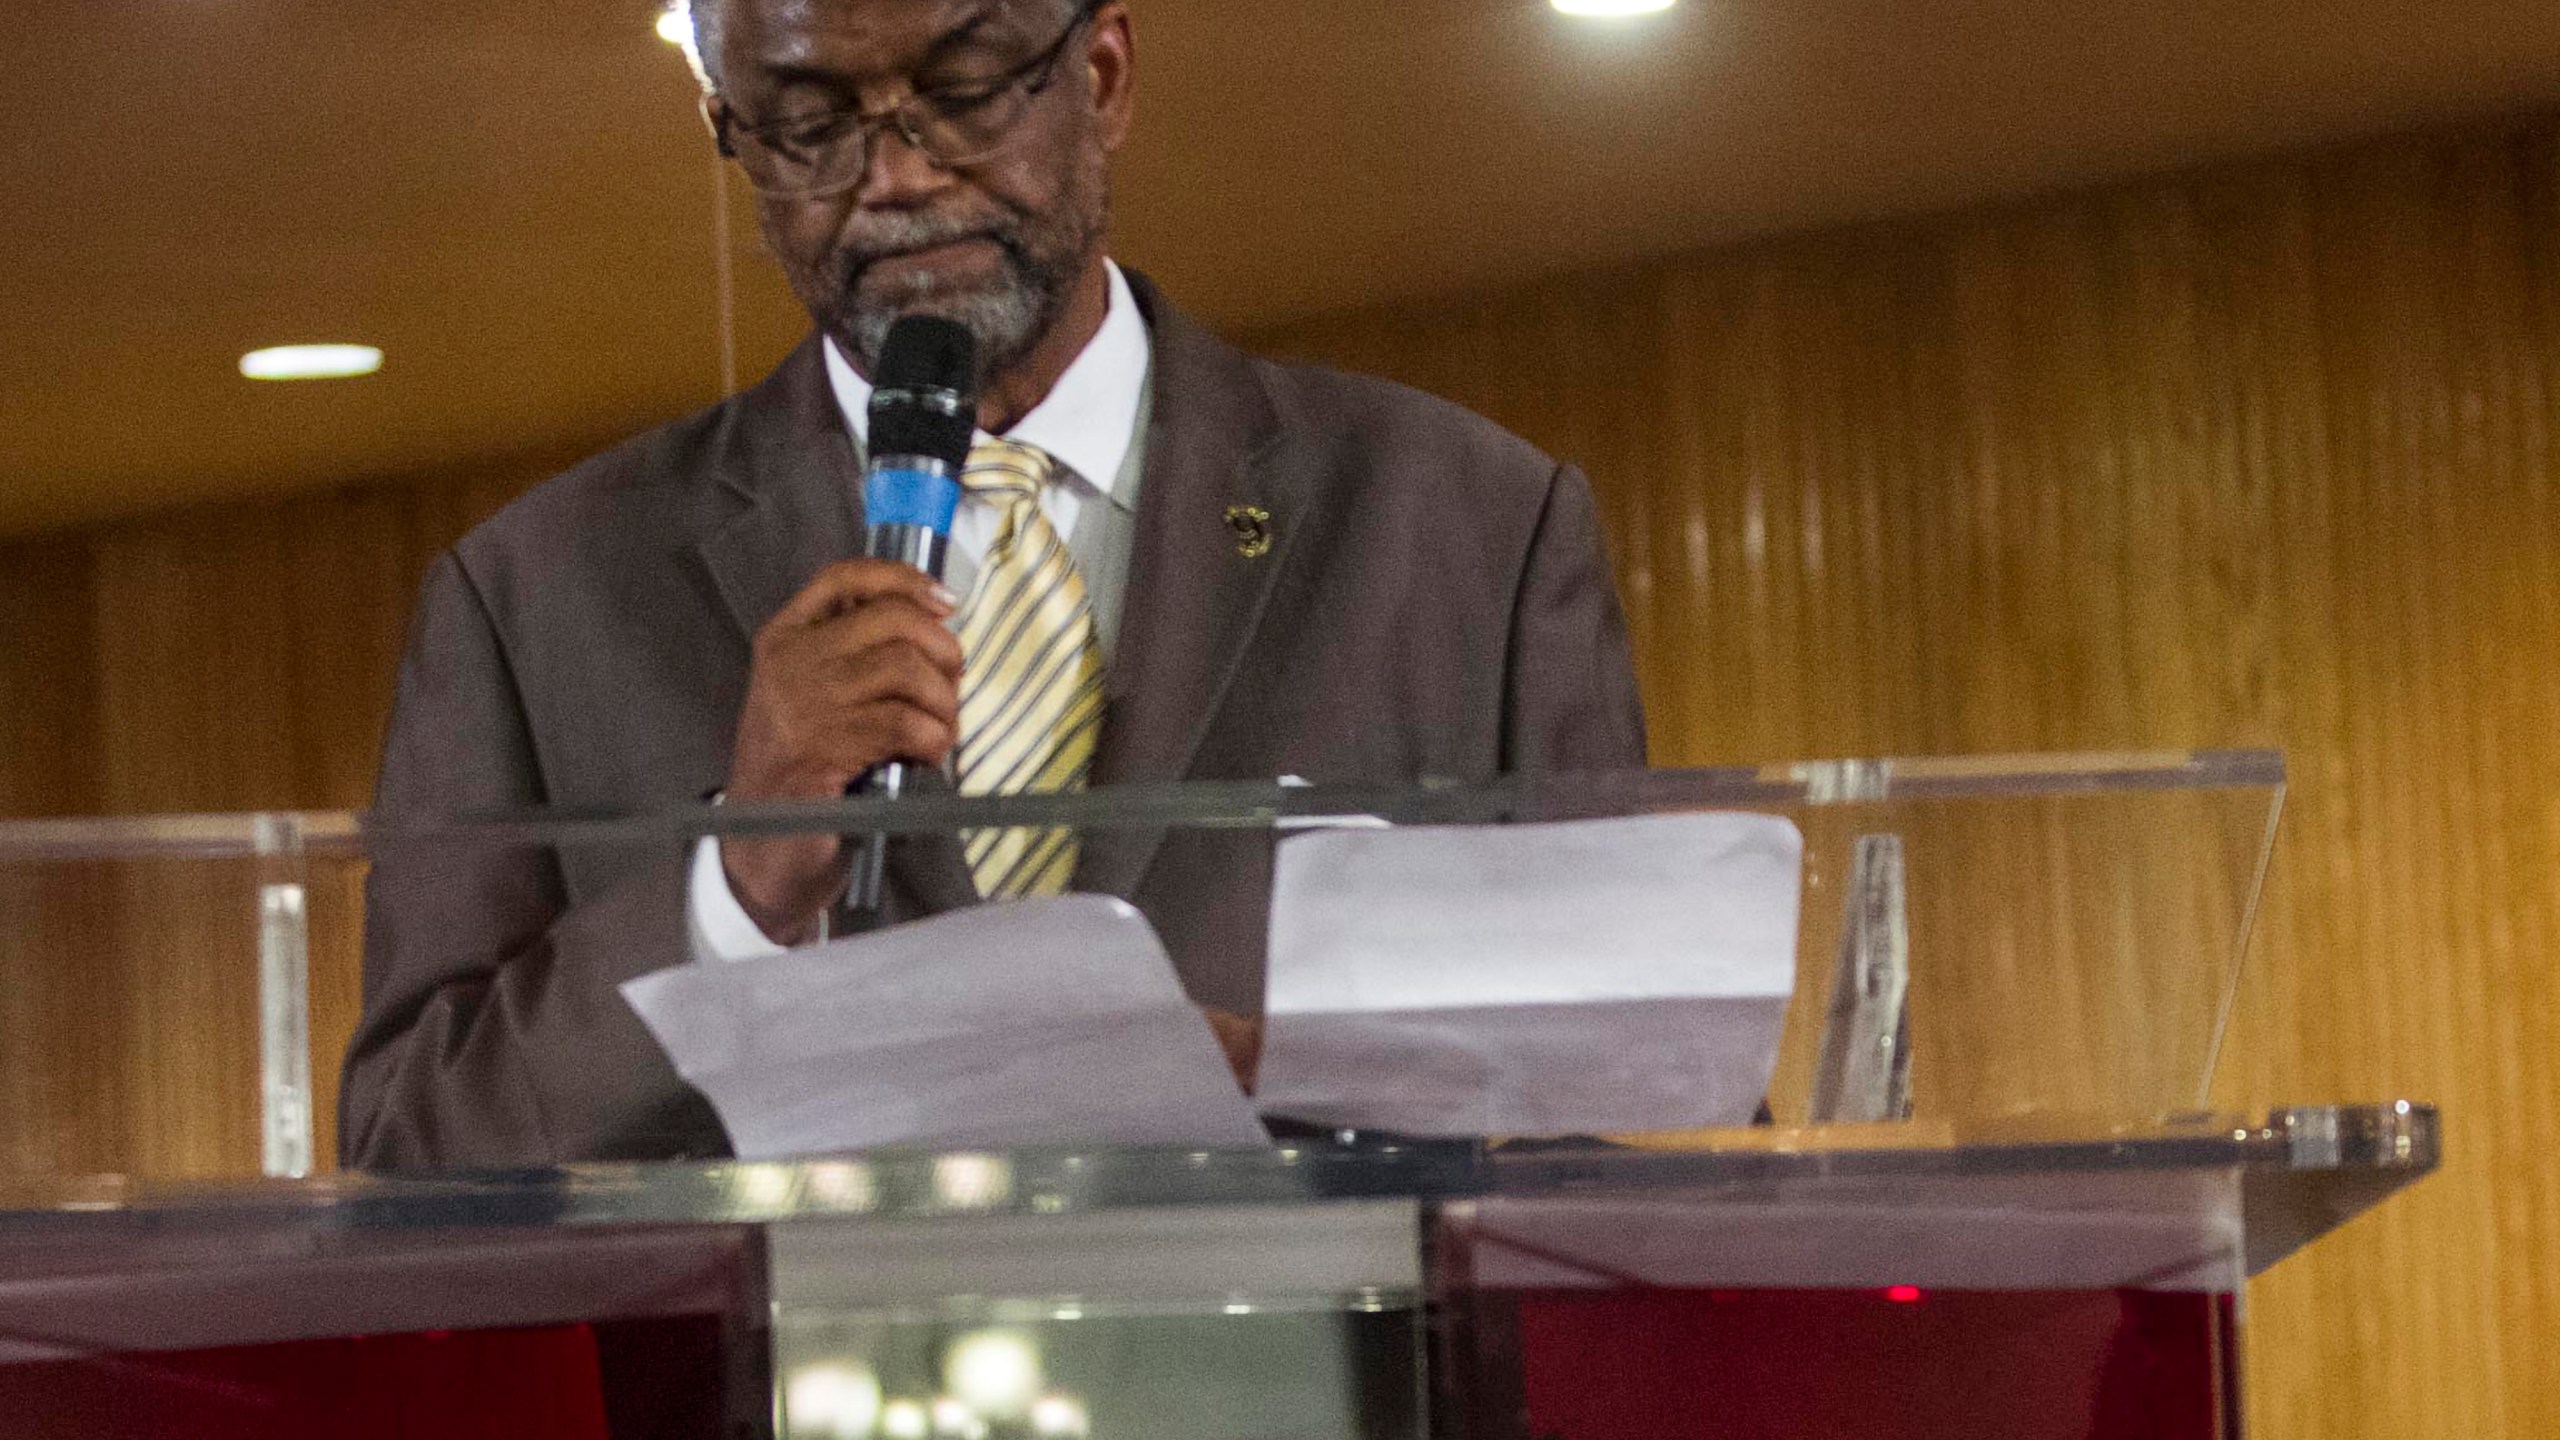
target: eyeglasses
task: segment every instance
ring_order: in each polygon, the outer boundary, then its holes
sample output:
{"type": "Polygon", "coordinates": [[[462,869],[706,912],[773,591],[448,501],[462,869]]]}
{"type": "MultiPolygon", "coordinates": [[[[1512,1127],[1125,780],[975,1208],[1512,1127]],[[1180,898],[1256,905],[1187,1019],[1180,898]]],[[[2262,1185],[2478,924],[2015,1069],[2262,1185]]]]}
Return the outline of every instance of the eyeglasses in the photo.
{"type": "Polygon", "coordinates": [[[914,92],[887,112],[867,115],[856,109],[823,111],[752,125],[738,124],[732,112],[718,108],[711,117],[722,154],[736,159],[758,191],[791,198],[819,198],[854,189],[867,177],[876,133],[888,128],[939,167],[962,168],[997,157],[1014,138],[1032,102],[1053,83],[1058,63],[1072,41],[1109,0],[1085,0],[1058,38],[1034,56],[996,75],[914,92]]]}

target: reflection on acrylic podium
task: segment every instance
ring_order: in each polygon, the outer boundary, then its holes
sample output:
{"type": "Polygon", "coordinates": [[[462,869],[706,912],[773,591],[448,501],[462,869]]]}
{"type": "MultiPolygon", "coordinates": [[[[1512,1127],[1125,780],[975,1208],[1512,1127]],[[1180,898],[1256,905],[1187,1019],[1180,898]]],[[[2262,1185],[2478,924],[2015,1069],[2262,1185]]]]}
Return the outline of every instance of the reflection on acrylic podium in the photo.
{"type": "MultiPolygon", "coordinates": [[[[2438,1118],[2426,1106],[2314,1107],[2229,1119],[2204,1108],[2282,793],[2274,756],[2217,754],[1829,764],[1385,791],[1212,784],[1082,796],[1007,822],[1252,829],[1350,813],[1404,823],[1482,824],[1713,808],[1786,815],[1806,838],[1797,988],[1763,1126],[1670,1134],[1426,1139],[1343,1133],[1249,1150],[1055,1148],[386,1177],[326,1173],[315,1125],[344,1025],[310,997],[353,960],[355,877],[381,845],[672,851],[700,829],[773,822],[754,813],[511,818],[429,836],[370,833],[356,816],[227,817],[0,826],[0,965],[84,967],[102,1004],[145,1018],[180,994],[198,1024],[141,1024],[151,1064],[100,1054],[0,1065],[0,1409],[13,1436],[337,1436],[1270,1437],[2227,1437],[2237,1432],[2241,1298],[2247,1281],[2435,1168],[2438,1118]]],[[[846,833],[959,824],[969,803],[892,814],[854,802],[804,822],[846,833]]]]}

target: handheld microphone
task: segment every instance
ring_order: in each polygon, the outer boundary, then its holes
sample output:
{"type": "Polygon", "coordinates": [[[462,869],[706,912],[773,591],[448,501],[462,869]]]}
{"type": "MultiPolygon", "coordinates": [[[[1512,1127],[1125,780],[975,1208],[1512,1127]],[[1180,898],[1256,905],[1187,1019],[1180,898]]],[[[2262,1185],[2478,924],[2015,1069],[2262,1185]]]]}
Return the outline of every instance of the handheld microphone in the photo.
{"type": "MultiPolygon", "coordinates": [[[[868,461],[863,483],[865,517],[864,556],[907,563],[938,580],[942,577],[976,419],[974,336],[963,326],[944,318],[910,315],[895,322],[883,343],[868,411],[868,461]]],[[[877,910],[882,902],[887,835],[872,835],[863,842],[849,895],[857,909],[877,910]]],[[[895,760],[877,767],[855,785],[858,792],[895,798],[911,791],[917,767],[895,760]]]]}
{"type": "Polygon", "coordinates": [[[868,411],[869,460],[864,480],[865,556],[903,561],[940,579],[975,426],[975,343],[970,331],[955,322],[930,316],[907,316],[894,323],[883,345],[868,411]]]}

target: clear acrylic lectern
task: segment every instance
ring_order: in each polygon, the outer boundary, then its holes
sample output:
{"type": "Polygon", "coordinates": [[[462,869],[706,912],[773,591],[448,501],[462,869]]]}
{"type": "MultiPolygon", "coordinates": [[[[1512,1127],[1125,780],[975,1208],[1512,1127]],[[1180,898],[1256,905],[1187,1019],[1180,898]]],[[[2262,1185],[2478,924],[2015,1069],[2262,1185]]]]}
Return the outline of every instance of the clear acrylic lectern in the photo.
{"type": "Polygon", "coordinates": [[[2408,1102],[2216,1117],[2206,1104],[2283,793],[2276,756],[2219,753],[1831,763],[1409,787],[1214,783],[1033,799],[400,819],[310,814],[0,824],[0,1410],[23,1435],[1124,1436],[1129,1437],[2230,1436],[2238,1419],[2238,1299],[2247,1280],[2435,1167],[2438,1117],[2408,1102]],[[1783,815],[1803,837],[1795,988],[1760,1124],[1641,1133],[1421,1137],[1276,1125],[1272,1144],[1204,1149],[1076,1144],[623,1162],[364,1176],[334,1168],[336,1071],[357,1013],[367,870],[589,873],[679,863],[706,833],[929,834],[1035,825],[1248,855],[1326,826],[1485,826],[1697,811],[1783,815]]]}

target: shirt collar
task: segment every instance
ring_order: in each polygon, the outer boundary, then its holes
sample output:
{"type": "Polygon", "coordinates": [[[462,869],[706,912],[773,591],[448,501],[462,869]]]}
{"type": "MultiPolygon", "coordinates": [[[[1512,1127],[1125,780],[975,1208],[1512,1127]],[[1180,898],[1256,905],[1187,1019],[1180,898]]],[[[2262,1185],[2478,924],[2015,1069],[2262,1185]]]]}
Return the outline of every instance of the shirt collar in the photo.
{"type": "MultiPolygon", "coordinates": [[[[1152,342],[1133,292],[1119,266],[1106,260],[1109,283],[1108,307],[1102,327],[1061,376],[1047,396],[1009,432],[1007,438],[1044,450],[1093,492],[1107,496],[1126,510],[1135,503],[1119,480],[1135,439],[1152,357],[1152,342]]],[[[873,387],[846,360],[831,337],[822,342],[830,385],[854,437],[867,448],[868,407],[873,387]]]]}

